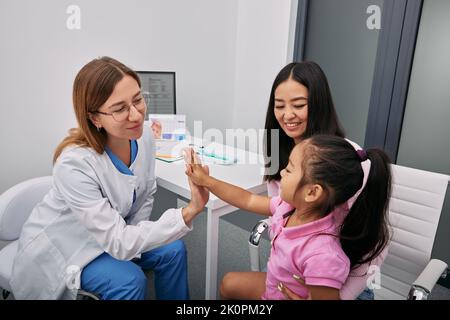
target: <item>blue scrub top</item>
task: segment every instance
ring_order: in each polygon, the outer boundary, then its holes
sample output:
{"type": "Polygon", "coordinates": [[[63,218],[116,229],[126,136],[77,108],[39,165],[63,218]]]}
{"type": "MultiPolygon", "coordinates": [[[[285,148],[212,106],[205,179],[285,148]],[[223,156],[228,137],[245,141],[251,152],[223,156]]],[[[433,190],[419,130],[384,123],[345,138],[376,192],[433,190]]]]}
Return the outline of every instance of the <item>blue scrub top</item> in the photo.
{"type": "MultiPolygon", "coordinates": [[[[115,155],[111,150],[111,149],[106,146],[105,145],[105,150],[112,162],[119,172],[120,172],[127,175],[134,175],[133,173],[126,164],[115,155]]],[[[131,161],[130,166],[135,160],[137,155],[138,149],[138,145],[136,140],[132,140],[130,141],[131,151],[131,161]]],[[[133,204],[136,199],[136,191],[134,191],[133,200],[133,204]]]]}

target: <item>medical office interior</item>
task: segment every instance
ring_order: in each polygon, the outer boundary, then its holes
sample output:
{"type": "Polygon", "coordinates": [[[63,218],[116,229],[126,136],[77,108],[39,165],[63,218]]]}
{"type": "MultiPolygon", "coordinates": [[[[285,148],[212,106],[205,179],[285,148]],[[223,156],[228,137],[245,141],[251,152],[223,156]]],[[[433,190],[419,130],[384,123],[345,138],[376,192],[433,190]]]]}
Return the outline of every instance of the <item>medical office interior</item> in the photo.
{"type": "MultiPolygon", "coordinates": [[[[0,195],[13,186],[28,179],[51,175],[53,151],[69,129],[76,126],[71,99],[73,80],[77,72],[85,63],[99,56],[109,56],[123,62],[135,70],[176,72],[176,113],[185,115],[188,132],[195,132],[195,121],[202,121],[202,131],[213,128],[223,132],[227,129],[263,129],[270,90],[274,77],[283,66],[292,61],[311,60],[318,63],[328,77],[337,112],[348,137],[362,146],[384,148],[396,165],[450,175],[450,107],[450,2],[446,0],[218,0],[129,0],[78,0],[62,1],[0,0],[0,88],[1,92],[0,145],[2,152],[0,170],[0,195]]],[[[183,237],[187,247],[190,294],[192,299],[217,299],[219,282],[226,272],[250,270],[248,239],[250,232],[261,216],[240,210],[223,214],[219,219],[216,237],[217,247],[207,247],[207,228],[212,228],[206,210],[194,222],[194,230],[183,237]],[[216,256],[216,261],[208,264],[212,251],[216,256]]],[[[447,188],[438,224],[430,246],[430,257],[450,263],[450,188],[447,188]]],[[[165,209],[182,206],[186,198],[164,185],[159,185],[151,218],[156,220],[165,209]]],[[[441,277],[428,299],[450,299],[450,279],[441,277]]],[[[267,259],[270,243],[265,235],[261,244],[261,260],[267,259]]],[[[412,262],[398,259],[395,273],[401,273],[412,262]]],[[[261,153],[259,146],[247,143],[245,147],[249,152],[261,153]]],[[[0,241],[0,250],[8,245],[9,241],[0,241]]],[[[152,282],[149,281],[149,294],[152,299],[152,282]]]]}

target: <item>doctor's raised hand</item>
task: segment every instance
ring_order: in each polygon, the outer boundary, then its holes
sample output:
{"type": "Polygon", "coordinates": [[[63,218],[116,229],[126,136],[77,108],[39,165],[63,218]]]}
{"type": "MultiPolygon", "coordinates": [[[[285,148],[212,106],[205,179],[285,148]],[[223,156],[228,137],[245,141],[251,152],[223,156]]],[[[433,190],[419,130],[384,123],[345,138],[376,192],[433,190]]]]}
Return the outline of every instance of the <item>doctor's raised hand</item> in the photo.
{"type": "Polygon", "coordinates": [[[79,289],[90,292],[105,300],[132,299],[145,299],[147,295],[147,280],[144,271],[154,270],[156,299],[189,299],[187,268],[187,252],[182,237],[192,230],[192,221],[203,209],[209,198],[209,191],[190,182],[191,202],[184,208],[168,209],[156,218],[150,219],[157,189],[155,170],[155,139],[149,126],[143,126],[147,108],[142,92],[140,80],[136,72],[115,59],[107,57],[92,60],[80,69],[73,83],[73,107],[77,121],[77,127],[70,130],[68,135],[57,147],[54,155],[53,182],[51,190],[33,210],[23,227],[13,265],[11,288],[16,299],[75,299],[79,289]],[[79,271],[79,287],[67,286],[68,270],[75,268],[79,271]]]}
{"type": "Polygon", "coordinates": [[[182,212],[184,220],[187,225],[191,222],[193,218],[199,214],[204,208],[209,199],[209,190],[202,186],[194,183],[189,177],[188,179],[191,192],[191,199],[187,207],[183,208],[182,212]]]}

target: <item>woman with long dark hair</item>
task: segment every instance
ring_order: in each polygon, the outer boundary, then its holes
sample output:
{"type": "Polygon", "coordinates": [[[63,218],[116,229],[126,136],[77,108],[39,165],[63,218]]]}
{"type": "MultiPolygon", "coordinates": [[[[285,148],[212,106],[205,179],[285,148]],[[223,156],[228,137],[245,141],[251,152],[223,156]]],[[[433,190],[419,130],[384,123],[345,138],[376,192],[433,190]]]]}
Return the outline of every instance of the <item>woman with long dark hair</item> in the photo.
{"type": "MultiPolygon", "coordinates": [[[[316,134],[327,134],[345,138],[345,133],[340,124],[334,105],[330,89],[326,75],[317,63],[310,61],[287,64],[277,75],[272,86],[266,115],[264,147],[266,159],[266,174],[264,178],[267,183],[269,195],[274,196],[279,194],[280,171],[287,166],[289,155],[295,145],[316,134]],[[272,141],[273,130],[278,130],[279,141],[272,141]]],[[[341,299],[355,299],[361,294],[362,299],[373,299],[373,292],[366,288],[369,276],[368,271],[370,265],[381,266],[387,253],[387,248],[371,260],[350,272],[349,277],[341,290],[341,299]]],[[[346,202],[340,205],[335,212],[341,222],[351,209],[358,195],[354,195],[346,202]]],[[[356,143],[348,139],[347,140],[356,150],[362,148],[356,143]]],[[[367,174],[368,167],[363,163],[363,168],[367,174]]]]}

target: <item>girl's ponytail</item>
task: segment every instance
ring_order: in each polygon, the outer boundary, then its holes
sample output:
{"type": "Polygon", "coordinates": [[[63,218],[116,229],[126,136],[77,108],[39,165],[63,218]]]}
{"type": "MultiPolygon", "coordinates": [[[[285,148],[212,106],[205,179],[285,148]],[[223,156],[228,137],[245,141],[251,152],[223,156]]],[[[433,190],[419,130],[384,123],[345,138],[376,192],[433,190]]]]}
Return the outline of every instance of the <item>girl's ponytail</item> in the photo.
{"type": "Polygon", "coordinates": [[[350,260],[352,266],[359,265],[369,262],[379,255],[383,251],[389,240],[388,215],[388,204],[391,192],[391,178],[390,161],[387,155],[383,151],[376,149],[370,149],[365,152],[357,152],[362,162],[366,156],[371,161],[371,166],[366,184],[345,218],[341,227],[340,235],[342,248],[350,260]]]}

